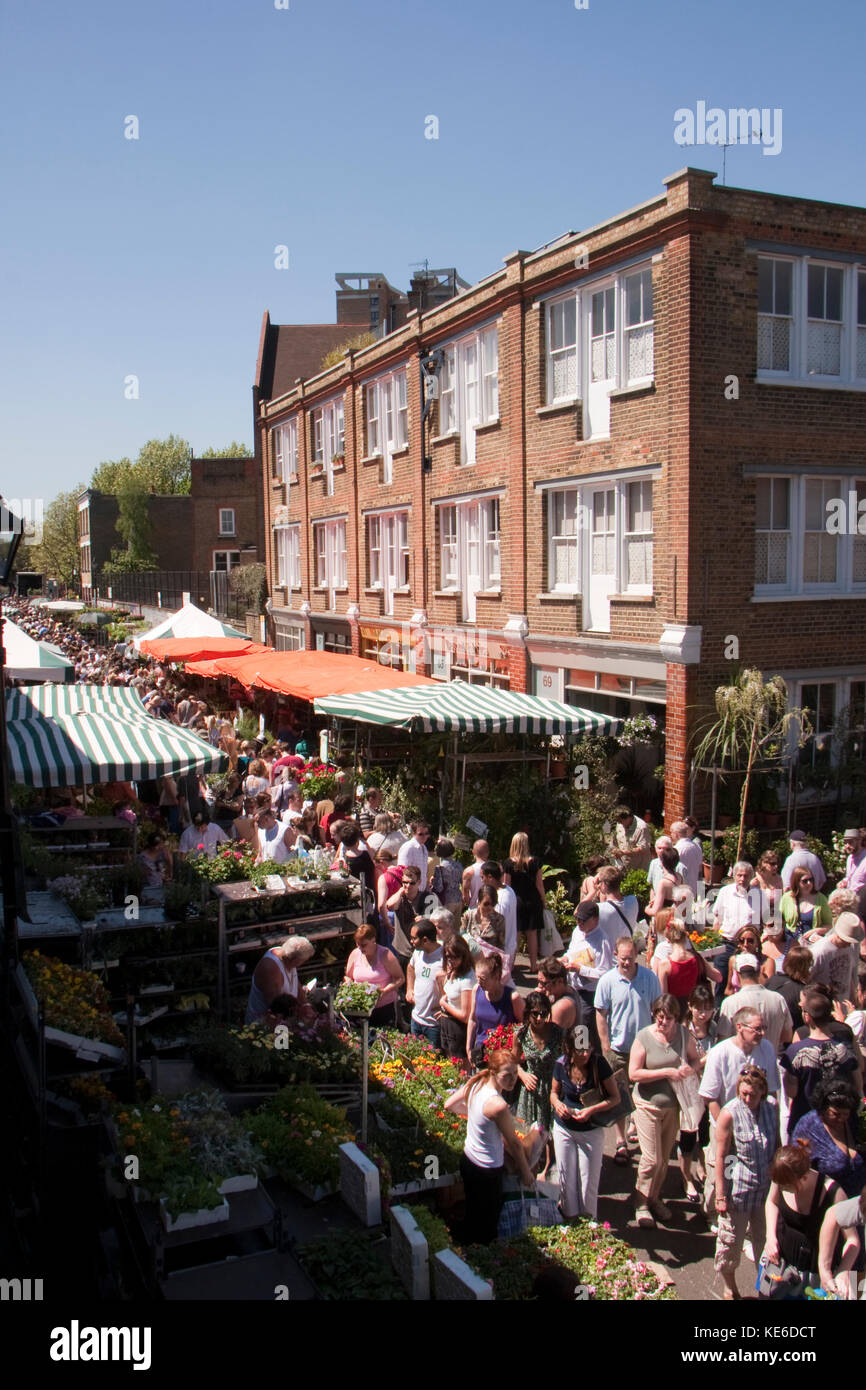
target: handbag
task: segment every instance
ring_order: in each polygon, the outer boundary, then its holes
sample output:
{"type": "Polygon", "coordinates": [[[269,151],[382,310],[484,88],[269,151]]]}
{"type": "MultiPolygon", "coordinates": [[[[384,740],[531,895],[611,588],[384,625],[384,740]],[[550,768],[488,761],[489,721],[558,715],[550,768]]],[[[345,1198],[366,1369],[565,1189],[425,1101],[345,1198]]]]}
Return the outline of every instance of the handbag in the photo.
{"type": "MultiPolygon", "coordinates": [[[[619,1102],[610,1109],[599,1113],[592,1121],[592,1128],[605,1128],[632,1113],[634,1106],[628,1085],[623,1081],[621,1072],[614,1072],[613,1077],[619,1091],[619,1102]]],[[[581,1091],[581,1108],[600,1103],[607,1098],[601,1086],[598,1074],[597,1058],[594,1063],[596,1085],[588,1091],[581,1091]]]]}
{"type": "Polygon", "coordinates": [[[528,1202],[522,1189],[519,1200],[505,1200],[500,1213],[496,1237],[501,1240],[508,1240],[521,1235],[530,1227],[546,1227],[565,1224],[555,1199],[539,1195],[537,1188],[528,1202]]]}
{"type": "Polygon", "coordinates": [[[802,1300],[805,1296],[806,1281],[796,1266],[781,1261],[770,1263],[760,1259],[755,1287],[758,1295],[775,1301],[802,1300]]]}
{"type": "Polygon", "coordinates": [[[554,914],[549,908],[544,908],[543,913],[543,923],[540,933],[540,944],[543,955],[554,955],[564,951],[564,943],[556,927],[556,922],[554,914]]]}

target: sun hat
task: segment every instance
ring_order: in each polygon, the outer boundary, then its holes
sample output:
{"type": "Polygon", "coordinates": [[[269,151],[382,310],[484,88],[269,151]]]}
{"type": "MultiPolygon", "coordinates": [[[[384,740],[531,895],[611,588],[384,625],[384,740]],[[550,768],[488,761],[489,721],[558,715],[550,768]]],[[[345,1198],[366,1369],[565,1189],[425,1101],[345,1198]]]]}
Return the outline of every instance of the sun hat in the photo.
{"type": "Polygon", "coordinates": [[[831,928],[833,934],[839,937],[849,944],[861,943],[864,937],[864,931],[860,920],[854,912],[842,912],[831,928]]]}

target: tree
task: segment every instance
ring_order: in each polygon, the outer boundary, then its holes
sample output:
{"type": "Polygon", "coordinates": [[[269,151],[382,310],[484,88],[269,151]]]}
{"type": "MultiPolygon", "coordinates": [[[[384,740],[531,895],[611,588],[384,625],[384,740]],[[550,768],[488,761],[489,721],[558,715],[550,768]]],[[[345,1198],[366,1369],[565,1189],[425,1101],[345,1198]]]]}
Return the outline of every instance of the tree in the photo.
{"type": "Polygon", "coordinates": [[[77,529],[78,511],[78,498],[83,488],[79,488],[58,494],[48,506],[44,512],[42,542],[37,546],[21,547],[18,553],[16,569],[31,569],[67,585],[73,585],[79,564],[79,549],[77,529]]]}
{"type": "Polygon", "coordinates": [[[103,573],[108,575],[154,569],[157,565],[157,558],[150,545],[149,491],[134,471],[123,480],[117,493],[119,509],[116,529],[126,543],[125,547],[117,547],[112,550],[110,560],[103,568],[103,573]]]}
{"type": "Polygon", "coordinates": [[[123,485],[135,482],[144,492],[160,495],[188,495],[190,488],[190,444],[184,439],[171,434],[165,440],[151,439],[142,446],[134,463],[128,458],[105,461],[99,464],[92,474],[90,487],[103,493],[119,496],[123,485]]]}
{"type": "Polygon", "coordinates": [[[786,739],[795,727],[797,747],[802,747],[813,732],[807,711],[798,708],[788,709],[787,683],[778,675],[765,682],[758,669],[745,669],[738,673],[733,684],[716,688],[715,705],[718,718],[707,727],[695,750],[696,762],[747,773],[741,790],[737,860],[742,852],[743,822],[748,800],[751,775],[757,762],[781,761],[786,739]]]}
{"type": "Polygon", "coordinates": [[[230,458],[253,458],[253,452],[245,445],[232,440],[232,443],[222,448],[209,447],[198,456],[205,459],[230,458]]]}
{"type": "Polygon", "coordinates": [[[98,491],[107,495],[115,495],[121,484],[129,475],[133,467],[131,460],[126,457],[119,460],[109,460],[101,462],[93,471],[89,485],[91,489],[98,491]]]}

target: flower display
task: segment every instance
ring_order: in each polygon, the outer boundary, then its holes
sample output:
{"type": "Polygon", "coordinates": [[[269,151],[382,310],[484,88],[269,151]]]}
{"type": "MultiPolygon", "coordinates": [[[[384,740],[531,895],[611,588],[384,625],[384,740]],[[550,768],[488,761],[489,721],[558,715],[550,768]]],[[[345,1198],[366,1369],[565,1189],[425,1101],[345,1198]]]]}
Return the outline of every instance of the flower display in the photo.
{"type": "Polygon", "coordinates": [[[378,986],[368,982],[356,982],[344,979],[341,984],[335,998],[334,1004],[337,1011],[351,1015],[369,1015],[375,1007],[382,992],[378,986]]]}
{"type": "Polygon", "coordinates": [[[109,997],[104,986],[95,973],[72,967],[52,957],[43,956],[38,950],[24,956],[24,969],[37,998],[44,1008],[46,1023],[50,1026],[77,1036],[122,1046],[125,1039],[111,1016],[109,997]]]}
{"type": "Polygon", "coordinates": [[[550,1262],[572,1271],[594,1301],[668,1301],[676,1298],[675,1289],[663,1282],[649,1264],[637,1258],[634,1249],[625,1242],[612,1235],[608,1224],[581,1220],[572,1225],[529,1229],[521,1236],[484,1246],[470,1246],[460,1253],[480,1277],[492,1281],[496,1300],[530,1300],[536,1275],[550,1262]]]}
{"type": "Polygon", "coordinates": [[[716,947],[722,944],[723,939],[720,932],[712,928],[705,928],[700,931],[694,930],[689,933],[689,939],[697,950],[704,950],[716,947]]]}
{"type": "Polygon", "coordinates": [[[249,1127],[253,1138],[263,1151],[266,1161],[282,1179],[290,1183],[300,1180],[311,1185],[324,1185],[337,1182],[339,1177],[339,1145],[354,1141],[354,1131],[347,1121],[345,1112],[324,1101],[310,1085],[284,1087],[249,1118],[249,1127]]]}
{"type": "Polygon", "coordinates": [[[271,1083],[282,1086],[291,1081],[357,1081],[359,1074],[359,1056],[342,1036],[333,1032],[323,1017],[310,1024],[300,1021],[286,1024],[278,1035],[261,1022],[227,1028],[217,1023],[204,1023],[197,1028],[191,1045],[194,1061],[230,1087],[271,1083]]]}
{"type": "MultiPolygon", "coordinates": [[[[422,1155],[437,1154],[442,1172],[455,1171],[466,1137],[466,1120],[445,1110],[444,1103],[448,1095],[462,1084],[467,1075],[460,1059],[446,1060],[423,1039],[389,1031],[378,1034],[370,1050],[370,1077],[386,1090],[386,1098],[379,1111],[393,1129],[411,1130],[417,1137],[415,1148],[421,1147],[422,1155]]],[[[418,1173],[410,1169],[400,1177],[394,1172],[394,1182],[423,1176],[423,1163],[419,1163],[418,1173]]],[[[400,1157],[410,1166],[412,1161],[404,1154],[400,1157]]]]}
{"type": "Polygon", "coordinates": [[[497,1050],[515,1051],[517,1046],[517,1030],[513,1024],[501,1024],[489,1033],[484,1043],[484,1055],[485,1061],[489,1059],[491,1053],[497,1050]]]}
{"type": "Polygon", "coordinates": [[[300,775],[301,790],[303,798],[314,801],[332,799],[337,788],[338,774],[338,769],[330,765],[314,760],[306,765],[300,775]]]}
{"type": "Polygon", "coordinates": [[[98,910],[109,905],[110,899],[103,886],[94,881],[87,873],[79,874],[68,874],[46,881],[46,889],[62,898],[81,922],[91,919],[98,910]]]}
{"type": "Polygon", "coordinates": [[[385,1257],[383,1246],[375,1246],[367,1234],[353,1231],[331,1231],[327,1237],[300,1246],[296,1253],[324,1300],[340,1302],[350,1300],[405,1301],[407,1296],[385,1257]]]}

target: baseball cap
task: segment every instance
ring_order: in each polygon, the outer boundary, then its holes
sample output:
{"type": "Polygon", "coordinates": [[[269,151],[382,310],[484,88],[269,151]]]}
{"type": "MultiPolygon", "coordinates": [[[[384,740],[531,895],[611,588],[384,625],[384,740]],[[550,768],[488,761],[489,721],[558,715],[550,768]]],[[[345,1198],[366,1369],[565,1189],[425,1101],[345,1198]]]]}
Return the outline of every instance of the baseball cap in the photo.
{"type": "Polygon", "coordinates": [[[578,905],[575,911],[575,918],[580,923],[584,923],[598,917],[599,913],[598,905],[591,901],[582,901],[578,905]]]}
{"type": "Polygon", "coordinates": [[[795,828],[788,837],[790,841],[806,842],[807,837],[804,831],[795,828]]]}
{"type": "Polygon", "coordinates": [[[860,920],[854,912],[843,912],[836,920],[831,930],[833,934],[837,935],[850,944],[859,943],[864,939],[864,931],[860,920]]]}
{"type": "Polygon", "coordinates": [[[745,952],[736,956],[735,967],[739,972],[743,969],[751,969],[757,971],[759,965],[758,958],[752,953],[745,952]]]}

